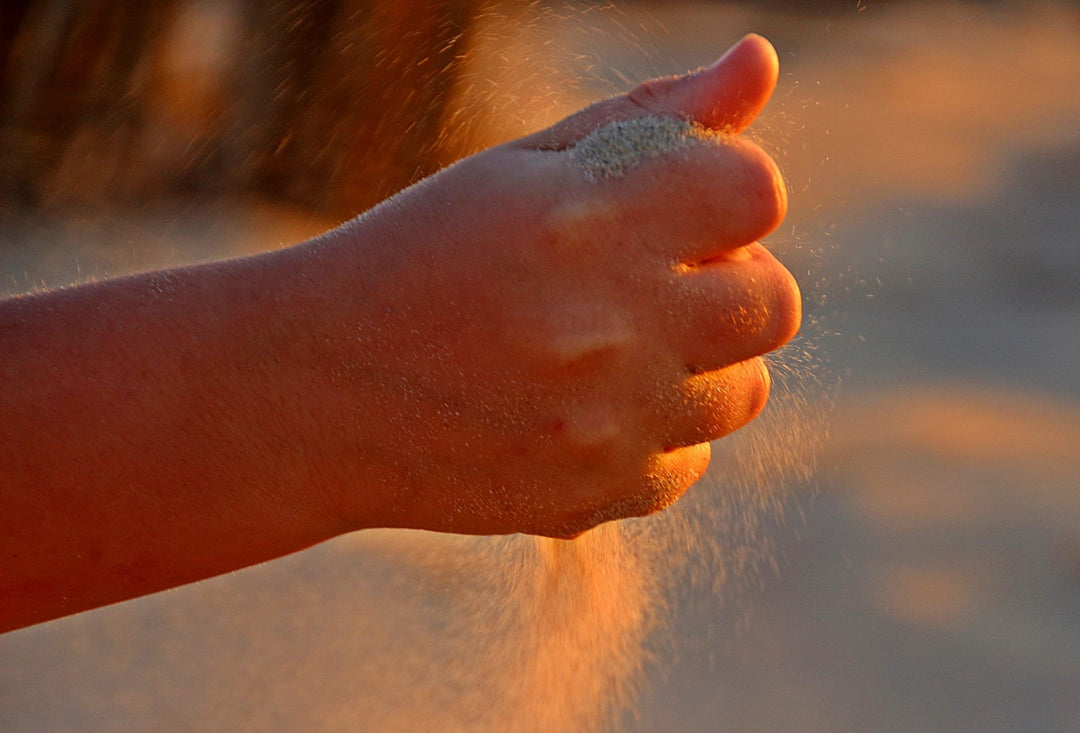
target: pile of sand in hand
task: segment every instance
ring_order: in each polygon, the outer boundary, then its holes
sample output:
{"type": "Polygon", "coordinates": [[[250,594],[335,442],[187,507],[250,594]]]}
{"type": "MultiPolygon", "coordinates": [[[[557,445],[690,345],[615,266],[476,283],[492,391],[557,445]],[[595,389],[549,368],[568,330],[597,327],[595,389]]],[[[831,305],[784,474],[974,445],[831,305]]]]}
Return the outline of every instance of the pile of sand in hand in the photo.
{"type": "Polygon", "coordinates": [[[689,148],[698,141],[715,142],[723,138],[722,134],[711,131],[694,122],[680,118],[665,116],[645,116],[628,120],[612,122],[591,132],[569,149],[593,180],[619,178],[647,159],[678,150],[689,148]]]}

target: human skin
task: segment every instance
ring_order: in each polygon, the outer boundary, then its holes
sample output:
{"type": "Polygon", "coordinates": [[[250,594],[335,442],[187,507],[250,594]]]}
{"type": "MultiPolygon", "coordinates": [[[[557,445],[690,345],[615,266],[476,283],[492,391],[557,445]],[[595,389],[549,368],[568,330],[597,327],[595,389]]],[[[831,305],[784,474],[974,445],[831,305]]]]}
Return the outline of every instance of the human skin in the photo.
{"type": "Polygon", "coordinates": [[[799,327],[800,299],[791,275],[756,241],[778,226],[787,205],[776,165],[758,148],[738,136],[765,104],[777,79],[777,57],[765,39],[749,35],[713,66],[684,77],[655,80],[584,110],[548,129],[465,159],[313,241],[264,255],[89,284],[0,302],[0,396],[0,630],[7,630],[246,567],[361,528],[400,527],[475,534],[528,533],[570,538],[602,522],[661,510],[702,475],[710,458],[709,442],[743,425],[763,408],[770,383],[760,355],[786,342],[799,327]],[[575,141],[606,123],[645,115],[678,116],[724,133],[723,137],[646,159],[621,178],[593,180],[569,150],[575,141]]]}

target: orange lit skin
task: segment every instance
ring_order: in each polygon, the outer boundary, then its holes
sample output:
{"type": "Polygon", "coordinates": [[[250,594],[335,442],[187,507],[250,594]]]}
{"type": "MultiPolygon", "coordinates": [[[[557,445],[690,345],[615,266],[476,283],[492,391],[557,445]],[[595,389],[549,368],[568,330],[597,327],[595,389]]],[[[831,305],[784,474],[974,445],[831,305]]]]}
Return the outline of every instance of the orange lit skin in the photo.
{"type": "Polygon", "coordinates": [[[679,115],[734,134],[746,127],[765,104],[777,79],[777,56],[765,40],[750,35],[713,67],[691,76],[648,82],[627,95],[599,103],[540,133],[468,158],[316,240],[270,254],[83,286],[0,303],[0,382],[17,387],[0,390],[0,629],[10,629],[197,580],[280,556],[358,528],[401,527],[483,534],[522,532],[570,537],[611,518],[655,512],[678,497],[707,468],[709,442],[753,419],[765,403],[769,378],[757,356],[785,343],[799,327],[799,295],[791,276],[755,241],[778,226],[787,205],[778,170],[762,151],[740,138],[685,154],[652,157],[617,181],[589,181],[566,147],[606,122],[648,114],[679,115]]]}

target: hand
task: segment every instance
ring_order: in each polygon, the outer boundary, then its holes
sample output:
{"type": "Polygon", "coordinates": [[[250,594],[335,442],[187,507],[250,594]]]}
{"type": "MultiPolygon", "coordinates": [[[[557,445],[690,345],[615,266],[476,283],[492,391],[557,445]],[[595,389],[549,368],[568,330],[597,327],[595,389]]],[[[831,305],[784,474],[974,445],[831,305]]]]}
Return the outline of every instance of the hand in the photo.
{"type": "Polygon", "coordinates": [[[475,155],[422,182],[309,246],[305,258],[322,266],[320,277],[335,307],[320,356],[335,397],[322,403],[313,427],[330,458],[321,474],[334,476],[334,501],[369,527],[376,507],[385,507],[375,524],[470,533],[527,532],[568,538],[606,520],[654,512],[671,503],[707,469],[711,441],[747,423],[764,407],[770,381],[760,355],[785,343],[800,325],[800,300],[793,278],[756,240],[775,229],[786,211],[786,193],[777,167],[761,149],[738,136],[766,103],[778,78],[776,54],[764,39],[749,35],[714,66],[688,76],[647,82],[626,95],[600,102],[540,133],[475,155]],[[641,132],[643,124],[661,127],[660,151],[647,151],[624,169],[600,169],[590,150],[641,132]],[[355,508],[358,486],[383,494],[364,494],[362,511],[355,508]]]}

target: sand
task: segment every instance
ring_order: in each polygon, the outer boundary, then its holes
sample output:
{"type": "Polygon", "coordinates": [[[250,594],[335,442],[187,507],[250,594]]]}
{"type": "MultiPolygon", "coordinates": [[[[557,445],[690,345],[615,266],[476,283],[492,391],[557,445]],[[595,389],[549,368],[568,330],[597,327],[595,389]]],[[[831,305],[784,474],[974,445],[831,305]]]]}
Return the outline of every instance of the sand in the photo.
{"type": "Polygon", "coordinates": [[[593,131],[573,145],[570,150],[574,157],[584,168],[588,176],[595,180],[622,178],[632,169],[646,160],[667,153],[688,148],[697,141],[717,139],[718,135],[691,121],[671,116],[644,116],[628,120],[612,122],[593,131]]]}

